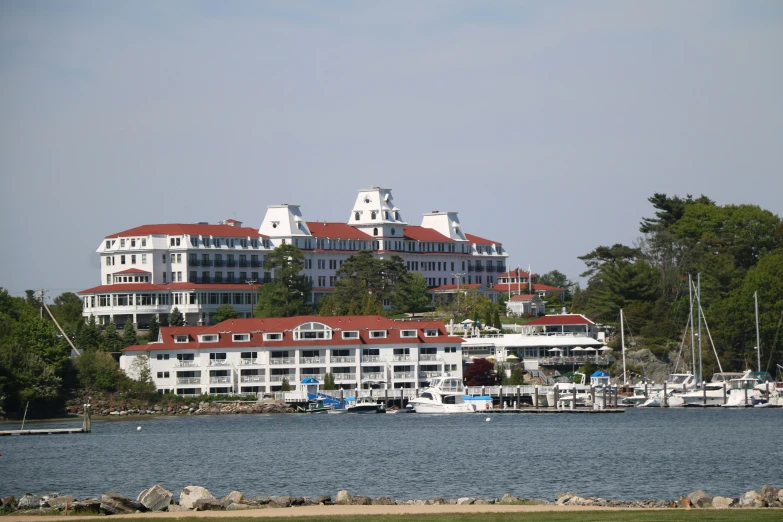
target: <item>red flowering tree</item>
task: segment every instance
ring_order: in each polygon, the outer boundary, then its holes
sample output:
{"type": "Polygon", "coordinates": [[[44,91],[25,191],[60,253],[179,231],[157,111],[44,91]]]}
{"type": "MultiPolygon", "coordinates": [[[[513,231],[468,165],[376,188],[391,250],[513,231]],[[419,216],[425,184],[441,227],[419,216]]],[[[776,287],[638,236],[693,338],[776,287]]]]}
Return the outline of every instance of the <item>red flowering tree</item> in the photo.
{"type": "Polygon", "coordinates": [[[495,371],[494,364],[485,359],[474,359],[472,363],[467,366],[464,373],[467,385],[468,386],[491,386],[497,384],[497,375],[495,371]]]}

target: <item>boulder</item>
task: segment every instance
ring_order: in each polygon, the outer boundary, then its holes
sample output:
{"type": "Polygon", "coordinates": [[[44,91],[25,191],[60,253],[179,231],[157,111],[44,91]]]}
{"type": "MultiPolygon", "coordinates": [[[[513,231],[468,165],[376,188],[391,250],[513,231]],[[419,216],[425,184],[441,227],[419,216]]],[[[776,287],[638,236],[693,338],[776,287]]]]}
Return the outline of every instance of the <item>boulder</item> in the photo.
{"type": "Polygon", "coordinates": [[[775,487],[770,485],[764,485],[761,490],[760,493],[766,505],[770,507],[775,505],[779,494],[779,490],[775,487]]]}
{"type": "Polygon", "coordinates": [[[75,502],[69,506],[69,512],[78,513],[96,513],[100,511],[101,500],[96,498],[88,498],[90,499],[85,499],[75,502]]]}
{"type": "Polygon", "coordinates": [[[340,505],[348,505],[352,504],[352,497],[347,490],[342,490],[337,493],[336,499],[334,503],[340,505]]]}
{"type": "Polygon", "coordinates": [[[332,504],[332,500],[330,495],[321,495],[323,496],[319,496],[312,499],[312,502],[317,505],[324,504],[324,505],[328,505],[332,504]]]}
{"type": "Polygon", "coordinates": [[[0,499],[0,505],[1,505],[5,508],[15,508],[17,505],[17,499],[13,496],[7,496],[0,499]]]}
{"type": "Polygon", "coordinates": [[[112,492],[108,492],[102,495],[100,505],[100,509],[103,513],[112,515],[121,514],[129,514],[146,511],[146,508],[140,503],[112,492]]]}
{"type": "Polygon", "coordinates": [[[244,500],[244,496],[241,492],[237,491],[232,491],[223,497],[220,502],[225,507],[233,503],[237,503],[244,500]]]}
{"type": "Polygon", "coordinates": [[[394,505],[395,501],[389,497],[384,496],[380,496],[373,499],[372,504],[375,505],[394,505]]]}
{"type": "Polygon", "coordinates": [[[753,508],[758,508],[765,507],[764,499],[759,492],[753,490],[747,492],[740,498],[739,505],[740,507],[753,508]]]}
{"type": "Polygon", "coordinates": [[[138,495],[137,500],[139,502],[148,510],[153,511],[161,511],[167,509],[171,503],[173,496],[173,492],[159,485],[155,485],[150,488],[143,491],[138,495]]]}
{"type": "Polygon", "coordinates": [[[728,509],[737,505],[739,499],[727,497],[715,496],[712,500],[712,507],[716,509],[728,509]]]}
{"type": "Polygon", "coordinates": [[[680,498],[676,500],[674,504],[675,504],[674,507],[681,508],[689,509],[692,508],[692,504],[690,500],[686,497],[680,497],[680,498]]]}
{"type": "Polygon", "coordinates": [[[190,511],[190,510],[178,504],[171,504],[168,509],[168,512],[185,512],[190,511]]]}
{"type": "Polygon", "coordinates": [[[446,503],[446,501],[442,498],[444,497],[437,496],[432,499],[432,504],[437,505],[442,505],[446,503]]]}
{"type": "Polygon", "coordinates": [[[294,499],[290,496],[270,496],[270,501],[276,503],[280,507],[290,507],[293,503],[294,499]]]}
{"type": "Polygon", "coordinates": [[[214,499],[214,497],[207,489],[200,486],[189,486],[182,489],[180,496],[179,504],[186,509],[194,509],[196,501],[204,499],[214,499]]]}
{"type": "Polygon", "coordinates": [[[476,505],[485,505],[494,504],[494,501],[492,500],[480,498],[479,498],[473,503],[476,505]]]}
{"type": "MultiPolygon", "coordinates": [[[[783,505],[783,488],[781,488],[778,492],[778,496],[777,500],[780,505],[783,505]]],[[[12,496],[11,498],[13,498],[12,496]]]]}
{"type": "Polygon", "coordinates": [[[37,509],[41,507],[42,497],[39,495],[34,495],[30,493],[27,493],[19,499],[17,503],[17,509],[37,509]]]}
{"type": "Polygon", "coordinates": [[[264,505],[269,503],[271,498],[270,496],[266,495],[259,494],[251,498],[250,501],[259,503],[260,505],[264,505]]]}
{"type": "Polygon", "coordinates": [[[476,499],[477,498],[469,497],[464,497],[457,499],[457,505],[471,505],[475,503],[476,499]]]}
{"type": "Polygon", "coordinates": [[[372,500],[370,497],[366,496],[354,496],[352,500],[352,504],[355,505],[372,505],[372,500]]]}
{"type": "Polygon", "coordinates": [[[508,493],[506,493],[501,499],[499,503],[502,504],[515,504],[521,501],[520,500],[520,499],[508,493]]]}
{"type": "Polygon", "coordinates": [[[260,505],[247,503],[243,501],[239,502],[234,502],[228,505],[226,508],[227,511],[257,509],[258,509],[260,505]]]}
{"type": "Polygon", "coordinates": [[[196,511],[220,511],[224,509],[223,504],[218,500],[214,498],[200,498],[195,501],[193,506],[196,511]]]}
{"type": "Polygon", "coordinates": [[[76,499],[74,497],[67,495],[61,496],[53,497],[48,499],[47,503],[50,508],[62,510],[68,505],[69,509],[76,499]]]}
{"type": "Polygon", "coordinates": [[[712,506],[713,497],[708,494],[702,490],[691,492],[687,497],[693,507],[700,508],[707,508],[712,506]]]}

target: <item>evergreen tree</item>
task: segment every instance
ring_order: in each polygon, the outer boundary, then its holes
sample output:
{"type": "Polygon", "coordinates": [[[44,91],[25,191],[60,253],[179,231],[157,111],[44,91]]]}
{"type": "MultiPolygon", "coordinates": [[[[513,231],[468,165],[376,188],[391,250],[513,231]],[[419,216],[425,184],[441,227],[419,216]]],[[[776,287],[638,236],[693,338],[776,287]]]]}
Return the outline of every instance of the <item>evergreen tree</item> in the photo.
{"type": "Polygon", "coordinates": [[[148,337],[148,341],[154,343],[158,341],[160,330],[160,325],[158,319],[157,314],[153,314],[150,320],[149,325],[148,337]]]}
{"type": "Polygon", "coordinates": [[[174,307],[169,315],[168,322],[169,320],[169,326],[174,327],[184,326],[185,322],[183,314],[179,311],[178,307],[174,307]]]}
{"type": "Polygon", "coordinates": [[[506,385],[514,386],[519,385],[525,385],[525,374],[523,368],[517,368],[513,370],[513,371],[510,377],[506,380],[506,385]]]}
{"type": "Polygon", "coordinates": [[[383,315],[384,311],[382,303],[374,293],[368,291],[365,295],[362,302],[361,311],[361,315],[383,315]]]}
{"type": "Polygon", "coordinates": [[[312,286],[308,278],[300,273],[304,267],[304,255],[296,246],[283,244],[279,246],[267,255],[266,269],[274,271],[274,282],[263,284],[258,299],[258,304],[254,311],[254,317],[290,317],[310,313],[311,309],[306,303],[306,299],[311,294],[312,286]]]}
{"type": "Polygon", "coordinates": [[[324,374],[324,376],[323,389],[327,391],[336,389],[335,383],[334,376],[331,372],[328,372],[324,374]]]}
{"type": "Polygon", "coordinates": [[[499,313],[497,309],[495,309],[492,322],[494,327],[498,329],[502,329],[502,325],[500,320],[499,313]]]}
{"type": "Polygon", "coordinates": [[[392,296],[392,304],[397,312],[412,313],[415,317],[415,313],[424,311],[430,303],[430,298],[427,293],[428,288],[424,276],[418,272],[411,272],[406,274],[398,280],[392,296]]]}
{"type": "Polygon", "coordinates": [[[111,352],[119,352],[124,346],[123,339],[119,334],[113,322],[110,322],[106,327],[104,331],[101,347],[104,351],[111,352]]]}
{"type": "Polygon", "coordinates": [[[287,378],[283,378],[281,382],[281,387],[280,391],[286,392],[290,392],[291,391],[291,387],[289,382],[287,378]]]}
{"type": "Polygon", "coordinates": [[[87,350],[100,348],[101,340],[101,333],[99,328],[97,325],[95,317],[91,314],[86,326],[82,328],[76,339],[76,345],[79,350],[83,352],[87,350]]]}
{"type": "Polygon", "coordinates": [[[122,339],[124,348],[130,346],[137,344],[138,340],[136,331],[129,317],[126,322],[123,328],[123,332],[122,339]]]}
{"type": "Polygon", "coordinates": [[[223,304],[218,307],[213,315],[212,314],[212,319],[217,323],[230,319],[239,317],[239,313],[229,304],[223,304]]]}

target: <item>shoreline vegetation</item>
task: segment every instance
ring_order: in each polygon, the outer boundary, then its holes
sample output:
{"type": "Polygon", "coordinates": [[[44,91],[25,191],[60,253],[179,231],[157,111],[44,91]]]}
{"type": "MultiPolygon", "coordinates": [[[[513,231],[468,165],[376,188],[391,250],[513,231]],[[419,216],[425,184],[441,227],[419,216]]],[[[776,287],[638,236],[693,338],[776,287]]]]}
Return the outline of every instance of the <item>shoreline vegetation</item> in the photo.
{"type": "Polygon", "coordinates": [[[423,513],[505,513],[521,511],[544,511],[641,510],[657,512],[680,512],[697,509],[701,514],[699,520],[707,520],[705,511],[713,513],[723,510],[741,511],[745,508],[766,509],[776,513],[777,520],[783,518],[783,489],[765,484],[759,491],[751,490],[738,497],[712,496],[700,490],[673,500],[612,500],[583,496],[570,492],[557,493],[555,501],[519,498],[507,493],[500,498],[463,497],[447,499],[439,496],[429,499],[397,500],[384,496],[372,498],[360,495],[353,495],[345,490],[339,491],[334,498],[330,494],[314,497],[273,496],[260,494],[249,498],[239,491],[233,491],[221,498],[216,498],[203,486],[188,486],[183,488],[176,499],[174,493],[159,484],[141,492],[135,500],[108,491],[100,497],[77,500],[74,496],[56,494],[38,495],[28,493],[19,498],[11,496],[0,498],[0,513],[14,517],[34,515],[38,521],[45,515],[58,516],[122,515],[131,516],[144,513],[154,516],[190,517],[270,516],[355,515],[423,513]]]}

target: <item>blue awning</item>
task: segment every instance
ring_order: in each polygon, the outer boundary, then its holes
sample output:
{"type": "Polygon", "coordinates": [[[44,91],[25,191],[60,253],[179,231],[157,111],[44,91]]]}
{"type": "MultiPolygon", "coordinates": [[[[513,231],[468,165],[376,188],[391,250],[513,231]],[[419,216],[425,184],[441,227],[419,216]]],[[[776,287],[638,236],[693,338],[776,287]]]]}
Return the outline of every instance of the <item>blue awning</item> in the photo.
{"type": "Polygon", "coordinates": [[[300,384],[320,384],[320,382],[316,379],[312,377],[307,377],[300,382],[300,384]]]}
{"type": "Polygon", "coordinates": [[[590,377],[609,377],[609,374],[603,371],[599,370],[590,375],[592,376],[590,377]]]}

